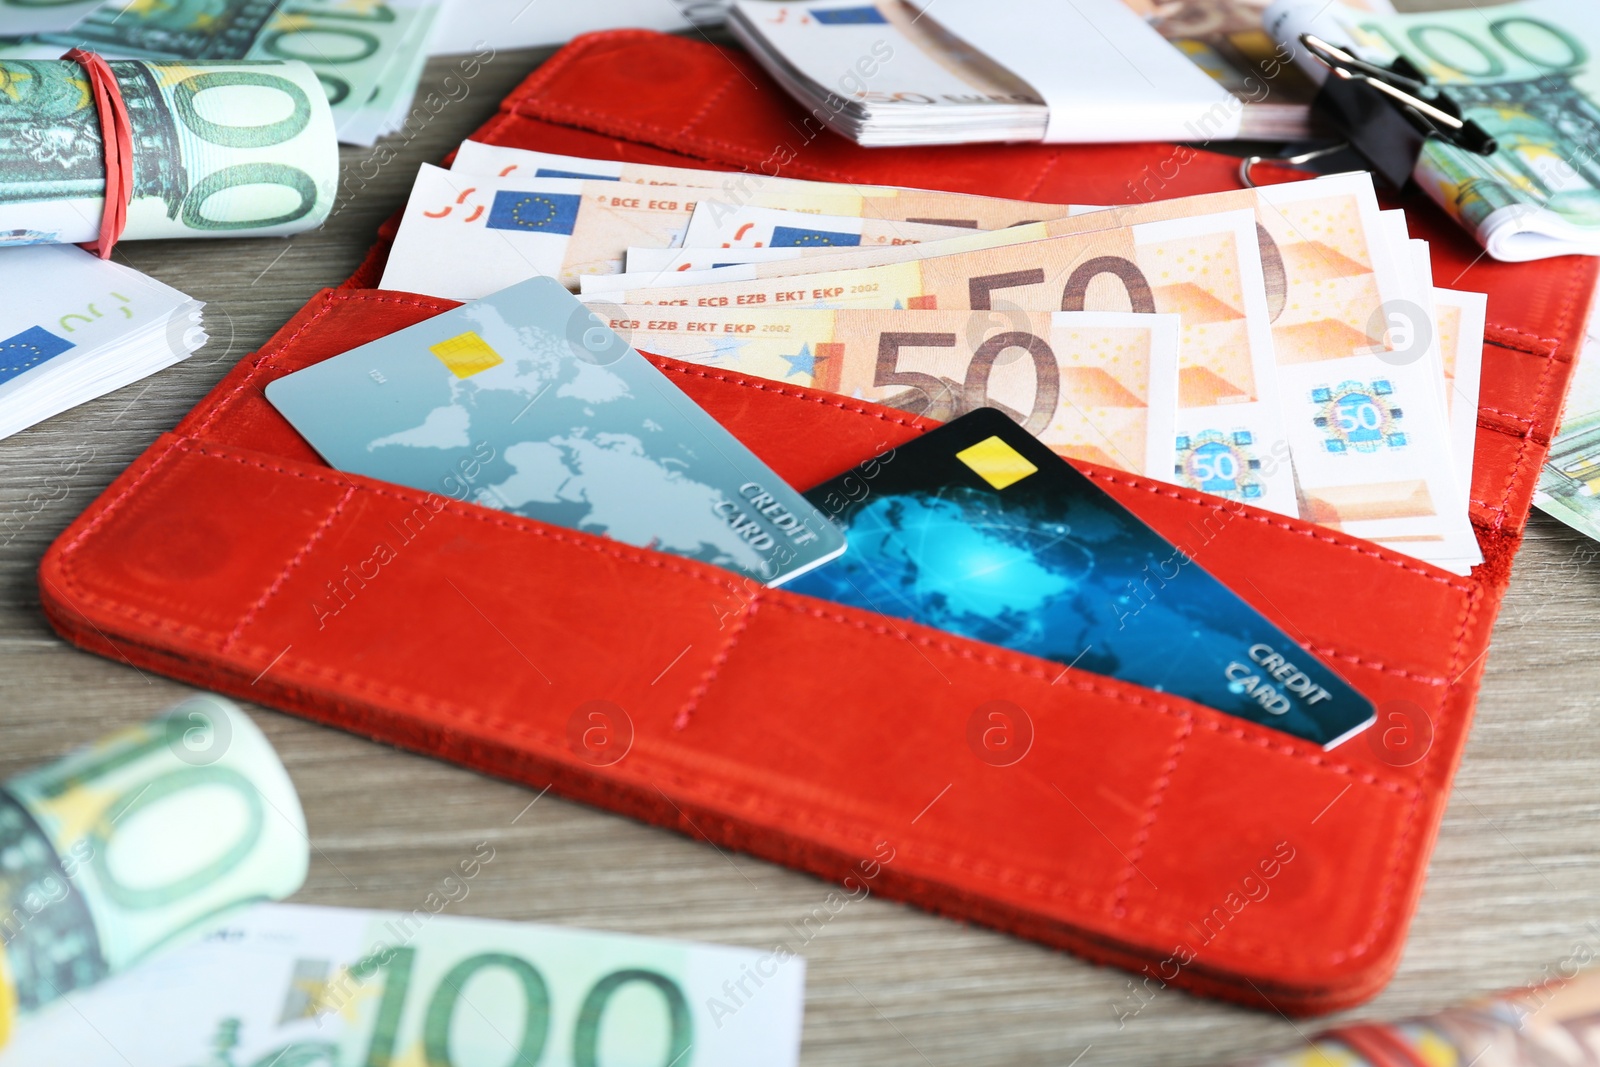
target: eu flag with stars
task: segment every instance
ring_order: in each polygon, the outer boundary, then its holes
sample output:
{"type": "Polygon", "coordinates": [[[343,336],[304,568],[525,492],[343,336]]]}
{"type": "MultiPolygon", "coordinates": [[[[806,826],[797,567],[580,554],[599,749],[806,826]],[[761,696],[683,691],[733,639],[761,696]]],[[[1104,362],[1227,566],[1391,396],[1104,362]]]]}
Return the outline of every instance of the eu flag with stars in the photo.
{"type": "Polygon", "coordinates": [[[884,16],[876,7],[863,6],[850,8],[832,9],[810,9],[809,13],[820,23],[826,25],[875,24],[886,24],[888,20],[884,16]]]}
{"type": "Polygon", "coordinates": [[[784,226],[774,226],[770,247],[860,246],[861,237],[857,234],[784,226]]]}
{"type": "Polygon", "coordinates": [[[0,385],[18,376],[56,356],[74,347],[73,343],[36,325],[0,342],[0,385]]]}
{"type": "Polygon", "coordinates": [[[493,229],[540,232],[569,235],[573,233],[582,196],[575,194],[500,191],[496,195],[486,223],[487,227],[493,229]]]}

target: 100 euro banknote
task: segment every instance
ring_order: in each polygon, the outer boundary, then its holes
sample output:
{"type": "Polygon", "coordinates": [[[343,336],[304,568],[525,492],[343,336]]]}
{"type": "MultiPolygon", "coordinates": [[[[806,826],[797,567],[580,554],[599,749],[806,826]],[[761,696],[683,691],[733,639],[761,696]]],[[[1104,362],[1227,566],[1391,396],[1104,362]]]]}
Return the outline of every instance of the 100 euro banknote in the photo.
{"type": "Polygon", "coordinates": [[[468,898],[477,879],[493,878],[495,849],[488,841],[468,845],[410,912],[262,904],[213,929],[198,942],[74,1000],[73,1010],[53,1012],[20,1032],[0,1067],[322,1067],[523,1064],[545,1067],[792,1066],[797,1060],[805,961],[786,948],[761,951],[442,914],[468,898]]]}
{"type": "MultiPolygon", "coordinates": [[[[1478,123],[1498,144],[1487,157],[1461,149],[1438,137],[1423,143],[1413,174],[1418,185],[1499,260],[1521,261],[1600,250],[1600,75],[1593,58],[1600,53],[1600,8],[1588,0],[1528,0],[1509,4],[1401,14],[1377,14],[1322,0],[1279,0],[1268,11],[1264,24],[1277,40],[1298,45],[1298,35],[1309,31],[1383,65],[1404,56],[1459,104],[1465,117],[1478,123]]],[[[1302,62],[1319,79],[1326,73],[1305,57],[1302,62]]]]}
{"type": "MultiPolygon", "coordinates": [[[[329,215],[336,191],[338,157],[332,117],[323,90],[312,70],[300,62],[253,63],[116,61],[110,65],[129,110],[136,147],[125,235],[129,239],[282,235],[313,228],[329,215]]],[[[86,89],[82,67],[70,61],[0,59],[0,244],[89,242],[97,238],[105,208],[106,167],[99,115],[86,89]]]]}
{"type": "Polygon", "coordinates": [[[790,309],[786,311],[596,305],[592,309],[639,350],[796,386],[822,389],[946,421],[981,407],[999,408],[1059,454],[1169,481],[1173,481],[1176,457],[1179,317],[1106,312],[928,311],[790,309]]]}

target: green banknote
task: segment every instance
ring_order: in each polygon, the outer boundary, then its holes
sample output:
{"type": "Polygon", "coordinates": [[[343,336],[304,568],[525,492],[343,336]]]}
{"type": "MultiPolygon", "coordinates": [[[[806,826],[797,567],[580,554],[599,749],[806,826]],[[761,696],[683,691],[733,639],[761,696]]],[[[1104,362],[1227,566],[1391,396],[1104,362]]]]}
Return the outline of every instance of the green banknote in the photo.
{"type": "Polygon", "coordinates": [[[1571,253],[1600,254],[1600,12],[1593,0],[1527,0],[1510,4],[1384,16],[1318,0],[1280,0],[1267,15],[1267,27],[1280,42],[1296,41],[1301,32],[1313,32],[1334,43],[1352,45],[1366,58],[1385,63],[1404,55],[1461,104],[1465,113],[1498,140],[1498,151],[1485,158],[1434,138],[1426,143],[1413,178],[1497,259],[1521,261],[1571,253]]]}
{"type": "Polygon", "coordinates": [[[425,53],[441,0],[108,0],[95,13],[65,33],[45,35],[43,41],[60,46],[81,46],[108,56],[210,62],[248,60],[300,60],[310,65],[324,86],[341,140],[367,146],[393,126],[392,115],[408,106],[421,70],[417,60],[425,53]]]}
{"type": "MultiPolygon", "coordinates": [[[[661,1067],[793,1067],[798,1057],[805,962],[785,945],[756,950],[458,916],[451,910],[471,908],[478,885],[496,879],[495,848],[483,841],[463,844],[459,856],[443,865],[409,912],[263,904],[238,914],[188,946],[74,1000],[71,1011],[58,1010],[21,1028],[5,1062],[31,1067],[661,1067]]],[[[842,904],[859,897],[833,894],[842,904]]]]}
{"type": "MultiPolygon", "coordinates": [[[[331,210],[338,180],[338,151],[328,104],[315,74],[304,63],[198,63],[119,61],[110,64],[127,106],[133,137],[133,175],[125,238],[283,235],[319,226],[331,210]]],[[[72,61],[0,59],[0,244],[81,243],[97,238],[104,208],[106,173],[101,125],[82,68],[72,61]]]]}
{"type": "Polygon", "coordinates": [[[1576,361],[1558,432],[1540,476],[1534,500],[1535,506],[1593,539],[1600,542],[1600,331],[1592,326],[1584,347],[1576,361]]]}
{"type": "Polygon", "coordinates": [[[0,0],[0,33],[8,35],[36,34],[67,30],[100,5],[101,0],[0,0]]]}
{"type": "Polygon", "coordinates": [[[285,897],[300,887],[308,867],[309,845],[298,797],[272,747],[249,719],[225,701],[199,696],[148,723],[113,734],[50,765],[21,774],[0,787],[0,1045],[18,1018],[26,1020],[59,999],[132,967],[158,950],[215,925],[219,916],[245,903],[285,897]]]}

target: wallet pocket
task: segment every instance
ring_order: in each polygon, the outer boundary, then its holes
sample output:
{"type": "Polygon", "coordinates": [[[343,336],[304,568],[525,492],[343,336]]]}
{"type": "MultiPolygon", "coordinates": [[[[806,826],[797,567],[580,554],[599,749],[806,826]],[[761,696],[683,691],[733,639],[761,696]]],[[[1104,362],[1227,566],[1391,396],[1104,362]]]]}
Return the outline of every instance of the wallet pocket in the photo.
{"type": "MultiPolygon", "coordinates": [[[[1239,973],[1280,997],[1380,980],[1398,951],[1417,836],[1433,832],[1421,763],[1403,763],[1360,737],[1331,752],[1172,697],[930,629],[755,585],[730,572],[326,468],[263,399],[267,381],[452,306],[399,294],[343,290],[314,303],[109,490],[105,504],[66,533],[41,572],[52,621],[88,644],[161,639],[164,668],[200,682],[683,830],[836,879],[1117,962],[1180,963],[1185,984],[1239,992],[1239,973]],[[1013,730],[998,756],[983,731],[1013,730]]],[[[1464,709],[1430,664],[1458,659],[1477,598],[1473,584],[1325,530],[1117,472],[1089,467],[1087,473],[1384,707],[1418,708],[1436,733],[1465,729],[1464,709]],[[1385,652],[1398,613],[1416,633],[1403,652],[1385,652]]],[[[660,360],[663,370],[795,485],[808,486],[932,425],[888,409],[660,360]]]]}

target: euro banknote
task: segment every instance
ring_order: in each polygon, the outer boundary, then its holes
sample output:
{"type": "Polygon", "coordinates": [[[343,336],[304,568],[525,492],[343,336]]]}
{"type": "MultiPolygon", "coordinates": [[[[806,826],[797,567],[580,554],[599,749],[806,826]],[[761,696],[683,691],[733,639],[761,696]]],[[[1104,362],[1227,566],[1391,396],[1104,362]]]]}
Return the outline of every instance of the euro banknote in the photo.
{"type": "Polygon", "coordinates": [[[249,0],[215,0],[152,3],[147,0],[108,0],[68,31],[46,35],[39,44],[43,55],[59,55],[64,47],[81,47],[111,57],[206,63],[223,61],[300,60],[312,66],[325,91],[341,141],[369,145],[387,128],[392,112],[412,98],[440,0],[298,0],[292,5],[249,0]]]}
{"type": "Polygon", "coordinates": [[[1584,345],[1576,361],[1557,433],[1539,478],[1534,503],[1539,509],[1595,540],[1600,541],[1600,324],[1591,319],[1584,345]]]}
{"type": "Polygon", "coordinates": [[[970,227],[940,223],[907,221],[858,214],[838,215],[748,207],[725,215],[703,211],[707,204],[701,200],[693,211],[681,241],[685,247],[730,248],[808,247],[813,248],[881,247],[930,242],[968,234],[970,227]]]}
{"type": "MultiPolygon", "coordinates": [[[[715,269],[698,281],[687,271],[658,283],[702,290],[716,284],[718,293],[748,300],[773,299],[783,282],[873,263],[879,271],[934,256],[978,255],[982,249],[1017,247],[1109,226],[1186,218],[1198,210],[1248,207],[1254,212],[1276,364],[1283,378],[1287,444],[1296,461],[1300,515],[1367,538],[1414,546],[1410,550],[1459,571],[1479,562],[1477,544],[1465,516],[1464,489],[1451,451],[1437,338],[1431,326],[1431,285],[1417,278],[1402,214],[1383,217],[1368,176],[1360,173],[1256,190],[1243,190],[1105,209],[1077,208],[1065,218],[910,246],[848,250],[833,255],[715,269]],[[735,284],[755,277],[769,283],[735,284]]],[[[639,279],[624,276],[584,282],[584,292],[623,303],[637,299],[639,279]]],[[[766,225],[780,221],[768,211],[766,225]]]]}
{"type": "MultiPolygon", "coordinates": [[[[1522,261],[1566,254],[1600,252],[1600,73],[1592,58],[1600,53],[1600,8],[1586,0],[1526,0],[1482,10],[1472,7],[1405,14],[1375,14],[1320,0],[1279,0],[1267,11],[1266,26],[1277,40],[1288,43],[1308,31],[1381,64],[1404,56],[1444,90],[1498,142],[1494,154],[1482,157],[1432,137],[1424,145],[1412,175],[1419,186],[1499,260],[1522,261]]],[[[1327,73],[1309,57],[1301,60],[1319,80],[1327,73]]]]}
{"type": "Polygon", "coordinates": [[[67,30],[98,7],[104,0],[48,0],[42,3],[37,0],[0,0],[0,36],[19,36],[67,30]]]}
{"type": "MultiPolygon", "coordinates": [[[[321,85],[310,67],[298,61],[265,63],[116,61],[110,64],[131,116],[135,158],[125,238],[279,236],[320,226],[332,208],[338,178],[338,156],[332,116],[321,85]]],[[[0,244],[90,242],[99,235],[105,202],[106,167],[100,121],[77,63],[54,60],[4,59],[0,61],[0,244]]]]}
{"type": "Polygon", "coordinates": [[[1424,1016],[1347,1027],[1301,1037],[1290,1051],[1237,1063],[1233,1067],[1378,1067],[1399,1062],[1457,1067],[1584,1067],[1600,1062],[1600,971],[1580,969],[1592,963],[1594,951],[1581,940],[1571,956],[1545,968],[1546,980],[1526,988],[1486,996],[1424,1016]],[[1349,1039],[1351,1033],[1361,1033],[1360,1042],[1349,1039]]]}
{"type": "Polygon", "coordinates": [[[57,1002],[142,962],[205,929],[240,905],[286,896],[301,887],[310,854],[304,818],[293,786],[269,743],[252,722],[227,701],[198,696],[148,723],[114,733],[55,762],[0,784],[0,930],[4,967],[0,969],[0,1045],[17,1025],[57,1002]]]}
{"type": "Polygon", "coordinates": [[[638,350],[791,385],[821,389],[946,421],[981,407],[997,407],[1061,455],[1170,481],[1175,473],[1180,320],[1177,316],[1103,312],[915,311],[791,309],[784,311],[601,305],[592,308],[638,350]]]}
{"type": "Polygon", "coordinates": [[[469,843],[409,912],[262,904],[214,926],[196,943],[93,991],[21,1030],[0,1067],[311,1067],[489,1065],[677,1067],[790,1067],[797,1062],[805,962],[786,947],[753,950],[446,914],[470,899],[475,880],[493,878],[495,850],[489,842],[469,843]]]}
{"type": "MultiPolygon", "coordinates": [[[[670,247],[680,242],[694,207],[696,190],[688,187],[647,188],[605,180],[497,178],[466,174],[423,165],[413,187],[382,280],[383,287],[462,301],[476,299],[535,276],[553,276],[575,290],[582,275],[619,272],[628,246],[670,247]]],[[[842,215],[859,198],[845,190],[832,198],[819,194],[812,199],[821,214],[842,215]]]]}
{"type": "Polygon", "coordinates": [[[736,203],[743,197],[762,190],[835,193],[843,189],[862,195],[888,195],[898,191],[898,187],[802,180],[769,173],[765,170],[732,172],[580,157],[485,143],[469,139],[461,143],[451,162],[451,169],[466,174],[501,177],[609,180],[631,184],[687,186],[715,190],[722,198],[736,203]]]}
{"type": "Polygon", "coordinates": [[[1298,514],[1287,428],[1283,425],[1268,306],[1254,212],[1240,210],[1143,224],[857,270],[740,283],[635,291],[584,300],[694,308],[858,308],[932,310],[1108,311],[1173,314],[1181,316],[1178,449],[1185,484],[1290,515],[1298,514]]]}
{"type": "Polygon", "coordinates": [[[596,177],[637,184],[690,186],[709,191],[695,198],[709,202],[721,223],[723,214],[741,207],[770,208],[937,224],[988,230],[1069,214],[1072,206],[937,190],[811,181],[769,176],[761,171],[732,173],[609,161],[591,161],[465,141],[452,164],[452,170],[488,176],[596,177]],[[830,209],[825,211],[809,196],[823,196],[830,209]]]}

